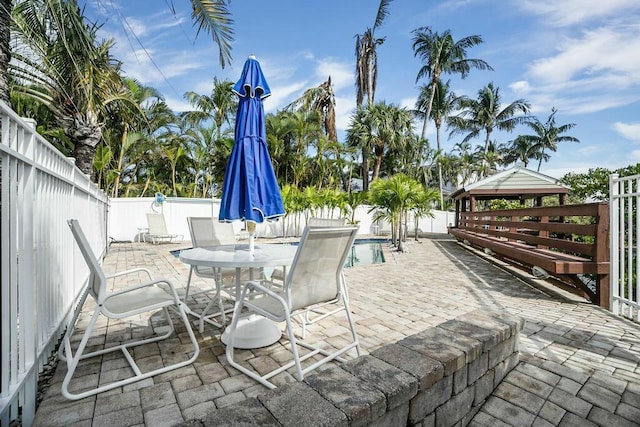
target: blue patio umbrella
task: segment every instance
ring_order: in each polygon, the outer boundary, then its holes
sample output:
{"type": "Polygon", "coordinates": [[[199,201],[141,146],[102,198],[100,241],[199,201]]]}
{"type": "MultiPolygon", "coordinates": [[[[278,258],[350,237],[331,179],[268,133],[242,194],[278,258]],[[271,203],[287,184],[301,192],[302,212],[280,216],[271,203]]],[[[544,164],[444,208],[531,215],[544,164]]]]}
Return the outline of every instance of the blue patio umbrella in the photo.
{"type": "Polygon", "coordinates": [[[269,96],[271,92],[258,61],[252,54],[246,61],[240,78],[233,88],[233,92],[239,96],[239,102],[236,116],[234,145],[225,172],[219,217],[220,221],[228,221],[244,220],[250,233],[250,250],[253,251],[253,240],[255,233],[255,225],[269,219],[275,219],[285,214],[282,198],[267,148],[263,103],[263,99],[269,96]]]}

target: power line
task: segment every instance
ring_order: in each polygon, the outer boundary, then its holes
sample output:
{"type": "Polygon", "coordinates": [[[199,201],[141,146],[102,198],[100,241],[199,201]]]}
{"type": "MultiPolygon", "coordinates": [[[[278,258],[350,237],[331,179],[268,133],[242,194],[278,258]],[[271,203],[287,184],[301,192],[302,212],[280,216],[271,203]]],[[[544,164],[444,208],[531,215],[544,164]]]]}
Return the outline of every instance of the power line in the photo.
{"type": "MultiPolygon", "coordinates": [[[[127,38],[136,59],[140,63],[137,53],[130,38],[129,31],[137,43],[141,48],[152,64],[161,76],[163,80],[177,96],[181,96],[165,75],[142,42],[138,37],[125,16],[121,12],[120,10],[113,5],[114,4],[110,2],[108,3],[115,14],[120,17],[121,22],[120,23],[127,38]]],[[[108,10],[102,0],[96,0],[102,6],[105,11],[108,10]]]]}

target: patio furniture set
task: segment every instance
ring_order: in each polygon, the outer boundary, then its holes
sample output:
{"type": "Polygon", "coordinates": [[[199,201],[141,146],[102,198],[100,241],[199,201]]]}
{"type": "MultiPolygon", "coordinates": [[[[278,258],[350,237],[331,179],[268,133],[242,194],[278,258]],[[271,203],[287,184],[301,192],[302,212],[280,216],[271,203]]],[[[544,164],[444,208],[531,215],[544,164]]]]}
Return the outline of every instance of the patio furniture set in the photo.
{"type": "MultiPolygon", "coordinates": [[[[236,243],[231,224],[218,222],[216,218],[191,218],[187,219],[194,248],[182,251],[180,259],[191,267],[184,295],[180,297],[175,285],[170,280],[152,278],[149,269],[139,268],[105,276],[78,221],[74,219],[67,221],[89,269],[87,284],[59,350],[60,359],[66,361],[68,370],[61,387],[64,398],[75,400],[103,392],[191,364],[197,359],[200,350],[188,316],[198,318],[201,333],[205,322],[223,328],[232,309],[225,307],[224,299],[228,298],[235,303],[231,320],[220,340],[226,345],[227,360],[230,365],[269,388],[276,388],[268,379],[294,366],[296,379],[301,381],[307,373],[333,360],[344,361],[341,356],[354,349],[360,355],[359,342],[349,308],[346,286],[342,269],[358,230],[357,226],[333,225],[307,226],[298,245],[257,244],[254,253],[249,253],[248,244],[236,243]],[[101,316],[112,319],[120,319],[161,310],[169,327],[156,335],[93,351],[88,343],[95,332],[95,326],[101,316]],[[177,313],[184,324],[192,345],[183,359],[169,366],[148,370],[137,365],[132,350],[141,345],[166,339],[175,331],[168,308],[177,313]],[[131,367],[133,375],[77,393],[69,390],[69,386],[80,360],[120,351],[131,367]],[[286,337],[291,343],[291,362],[263,375],[241,363],[236,356],[235,349],[259,348],[271,345],[283,336],[276,322],[285,322],[286,337]],[[304,341],[306,325],[342,311],[346,313],[352,340],[341,348],[331,352],[304,341]],[[213,280],[215,291],[203,310],[193,310],[186,305],[193,274],[213,280]],[[72,338],[85,302],[90,295],[95,302],[95,309],[75,351],[72,338]],[[144,278],[144,282],[113,292],[107,292],[107,281],[114,277],[136,274],[144,278]],[[278,281],[265,277],[264,268],[281,267],[284,280],[278,281]],[[302,324],[302,340],[296,337],[297,324],[302,324]],[[303,362],[309,359],[312,365],[303,367],[303,362]],[[327,310],[323,309],[328,304],[337,305],[327,310]]],[[[161,214],[149,214],[164,224],[161,214]]],[[[157,234],[150,242],[158,243],[157,234]]]]}

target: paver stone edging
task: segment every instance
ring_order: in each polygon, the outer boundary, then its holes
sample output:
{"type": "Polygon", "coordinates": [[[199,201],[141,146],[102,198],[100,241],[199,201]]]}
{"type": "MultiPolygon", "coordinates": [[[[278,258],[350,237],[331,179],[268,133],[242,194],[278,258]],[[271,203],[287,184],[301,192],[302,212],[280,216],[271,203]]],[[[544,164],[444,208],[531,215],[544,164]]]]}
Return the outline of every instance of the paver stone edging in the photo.
{"type": "Polygon", "coordinates": [[[342,364],[317,371],[300,382],[284,385],[260,395],[209,413],[203,421],[193,420],[180,425],[182,426],[281,425],[366,426],[370,425],[383,426],[414,425],[422,423],[441,426],[466,425],[478,411],[486,399],[519,361],[518,346],[519,333],[524,328],[524,319],[500,312],[476,310],[409,337],[342,364]]]}

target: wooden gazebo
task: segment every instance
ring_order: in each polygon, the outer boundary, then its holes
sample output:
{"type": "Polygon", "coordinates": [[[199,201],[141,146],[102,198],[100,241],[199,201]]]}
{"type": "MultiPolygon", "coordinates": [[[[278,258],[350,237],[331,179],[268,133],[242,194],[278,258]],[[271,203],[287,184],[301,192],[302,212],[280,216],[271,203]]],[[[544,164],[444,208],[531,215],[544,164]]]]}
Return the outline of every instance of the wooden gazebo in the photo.
{"type": "Polygon", "coordinates": [[[456,214],[456,227],[458,226],[461,213],[476,211],[476,203],[480,200],[493,200],[498,199],[519,200],[523,206],[526,199],[535,199],[535,206],[542,206],[542,197],[558,195],[558,205],[564,205],[570,188],[560,183],[557,179],[516,165],[516,167],[505,170],[457,190],[449,196],[455,200],[456,214]]]}
{"type": "Polygon", "coordinates": [[[608,307],[610,295],[609,284],[609,252],[608,248],[609,216],[608,203],[598,203],[566,205],[569,188],[553,178],[521,167],[516,167],[501,172],[458,190],[451,195],[456,204],[455,226],[449,228],[449,233],[466,245],[481,249],[489,256],[522,267],[530,268],[533,275],[539,278],[553,277],[571,286],[578,292],[603,307],[608,307]],[[482,208],[478,202],[496,199],[520,200],[522,207],[509,209],[490,209],[486,206],[482,208]],[[558,206],[542,206],[543,196],[558,196],[558,206]],[[526,199],[536,199],[533,207],[524,207],[526,199]],[[585,281],[586,274],[590,277],[589,281],[585,281]]]}

